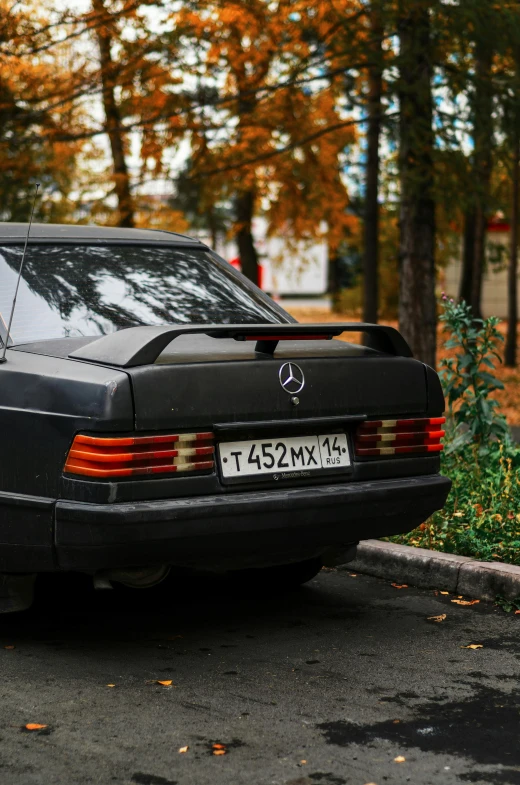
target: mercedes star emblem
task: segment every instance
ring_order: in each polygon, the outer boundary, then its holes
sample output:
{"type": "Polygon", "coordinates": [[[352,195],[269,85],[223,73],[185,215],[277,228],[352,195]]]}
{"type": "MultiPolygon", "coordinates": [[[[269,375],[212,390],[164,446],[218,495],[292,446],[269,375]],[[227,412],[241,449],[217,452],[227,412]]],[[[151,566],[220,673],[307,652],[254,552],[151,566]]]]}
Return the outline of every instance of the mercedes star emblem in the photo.
{"type": "Polygon", "coordinates": [[[305,382],[304,374],[301,368],[295,363],[288,362],[283,364],[280,368],[279,373],[279,380],[282,387],[285,391],[291,395],[294,395],[300,392],[304,388],[305,382]]]}

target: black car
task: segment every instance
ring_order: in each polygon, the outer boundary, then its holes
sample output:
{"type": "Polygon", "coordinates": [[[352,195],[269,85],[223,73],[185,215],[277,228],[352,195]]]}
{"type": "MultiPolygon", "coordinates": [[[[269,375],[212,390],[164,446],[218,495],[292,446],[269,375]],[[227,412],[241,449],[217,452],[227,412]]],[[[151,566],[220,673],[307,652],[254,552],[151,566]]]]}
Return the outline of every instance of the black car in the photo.
{"type": "MultiPolygon", "coordinates": [[[[350,324],[302,325],[202,243],[170,232],[64,225],[33,225],[10,337],[0,372],[0,610],[16,610],[30,604],[35,574],[51,571],[77,571],[93,575],[95,586],[150,586],[162,580],[171,567],[250,571],[251,576],[277,583],[301,583],[315,575],[322,565],[349,561],[359,540],[412,530],[444,504],[451,482],[439,474],[444,402],[437,373],[413,357],[399,332],[386,326],[350,324]],[[331,338],[350,331],[365,332],[367,345],[356,345],[331,338]]],[[[0,223],[0,348],[4,342],[27,226],[0,223]]]]}

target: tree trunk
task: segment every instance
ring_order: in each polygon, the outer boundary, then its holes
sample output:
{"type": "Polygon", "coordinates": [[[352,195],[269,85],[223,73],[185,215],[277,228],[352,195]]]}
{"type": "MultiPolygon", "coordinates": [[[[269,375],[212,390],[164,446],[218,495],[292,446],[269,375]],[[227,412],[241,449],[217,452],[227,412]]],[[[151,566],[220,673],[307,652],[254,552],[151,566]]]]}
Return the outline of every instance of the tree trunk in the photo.
{"type": "Polygon", "coordinates": [[[400,274],[399,327],[416,357],[435,368],[436,348],[435,252],[435,214],[433,192],[434,181],[433,160],[432,99],[431,83],[432,75],[432,50],[429,13],[429,3],[424,0],[416,0],[412,3],[401,0],[399,26],[400,52],[399,95],[400,109],[400,148],[399,153],[401,198],[400,217],[400,274]]]}
{"type": "Polygon", "coordinates": [[[379,181],[379,149],[381,126],[382,69],[383,65],[382,32],[380,13],[380,0],[373,0],[371,8],[370,23],[370,34],[373,40],[369,55],[371,63],[368,69],[368,89],[367,112],[368,119],[367,136],[367,154],[365,174],[364,237],[363,278],[363,322],[378,322],[378,266],[379,238],[379,205],[378,201],[379,181]]]}
{"type": "Polygon", "coordinates": [[[481,318],[482,281],[485,268],[486,229],[487,225],[492,160],[491,155],[493,140],[493,91],[491,73],[493,56],[488,31],[482,30],[478,34],[475,50],[475,92],[472,110],[473,116],[475,203],[475,225],[473,263],[470,298],[469,300],[475,317],[481,318]]]}
{"type": "Polygon", "coordinates": [[[252,232],[252,221],[254,213],[255,193],[251,190],[239,194],[236,199],[236,218],[238,226],[236,237],[243,274],[247,276],[252,282],[258,285],[258,257],[254,243],[252,232]]]}
{"type": "Polygon", "coordinates": [[[481,318],[482,312],[481,306],[483,277],[485,266],[486,233],[487,221],[486,212],[482,204],[476,207],[475,214],[473,269],[471,285],[471,295],[469,301],[475,318],[481,318]]]}
{"type": "Polygon", "coordinates": [[[329,254],[328,265],[327,290],[330,297],[331,303],[331,309],[333,313],[341,313],[341,293],[339,269],[340,260],[337,253],[332,252],[329,254]]]}
{"type": "Polygon", "coordinates": [[[214,206],[210,205],[206,212],[206,218],[207,224],[210,234],[210,247],[215,251],[217,250],[218,236],[217,227],[217,223],[215,217],[215,213],[214,206]]]}
{"type": "Polygon", "coordinates": [[[117,78],[115,66],[111,54],[112,34],[110,30],[110,16],[102,0],[92,0],[92,7],[97,16],[106,16],[107,24],[96,26],[96,33],[99,47],[101,79],[102,83],[102,99],[106,121],[106,131],[109,138],[112,158],[113,169],[114,189],[117,197],[119,214],[118,225],[122,227],[131,227],[135,225],[133,200],[131,195],[128,171],[125,154],[125,146],[120,113],[115,94],[115,88],[117,84],[117,78]]]}
{"type": "Polygon", "coordinates": [[[459,288],[459,299],[469,303],[471,298],[474,263],[475,237],[475,214],[474,209],[469,209],[465,212],[464,219],[464,227],[461,276],[459,288]]]}
{"type": "MultiPolygon", "coordinates": [[[[255,285],[259,285],[259,276],[258,257],[252,233],[252,225],[256,196],[254,183],[247,188],[238,190],[235,201],[235,216],[237,229],[236,238],[243,274],[252,281],[255,285]]],[[[239,144],[243,139],[243,132],[242,123],[247,124],[256,106],[256,98],[248,93],[247,80],[243,63],[241,63],[235,75],[240,86],[238,106],[239,110],[238,138],[239,144]]]]}
{"type": "Polygon", "coordinates": [[[505,351],[505,364],[509,367],[516,367],[516,355],[518,308],[517,290],[518,282],[517,270],[518,266],[518,234],[520,183],[520,131],[515,129],[513,160],[512,189],[512,208],[510,238],[510,255],[508,273],[508,321],[505,351]]]}

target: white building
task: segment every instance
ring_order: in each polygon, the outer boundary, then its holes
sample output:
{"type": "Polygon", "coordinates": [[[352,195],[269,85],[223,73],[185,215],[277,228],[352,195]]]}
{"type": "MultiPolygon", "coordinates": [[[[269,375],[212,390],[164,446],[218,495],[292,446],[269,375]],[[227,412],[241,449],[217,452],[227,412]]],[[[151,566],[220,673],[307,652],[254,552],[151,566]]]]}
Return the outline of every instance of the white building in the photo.
{"type": "MultiPolygon", "coordinates": [[[[487,228],[486,249],[487,262],[483,280],[482,297],[482,311],[484,318],[493,315],[503,318],[507,318],[507,272],[510,240],[509,236],[510,226],[502,220],[495,219],[490,221],[487,228]]],[[[461,250],[458,258],[454,258],[441,273],[442,289],[451,297],[458,298],[460,281],[462,270],[462,241],[461,250]]],[[[520,303],[520,280],[517,291],[520,303]]]]}
{"type": "MultiPolygon", "coordinates": [[[[254,218],[252,228],[255,245],[259,258],[259,284],[263,290],[277,296],[299,295],[314,296],[326,294],[328,286],[328,245],[326,241],[296,241],[282,234],[270,237],[267,234],[267,222],[262,218],[254,218]]],[[[240,268],[236,243],[232,240],[221,243],[215,250],[235,267],[240,268]]],[[[209,244],[209,238],[198,235],[200,239],[209,244]]]]}

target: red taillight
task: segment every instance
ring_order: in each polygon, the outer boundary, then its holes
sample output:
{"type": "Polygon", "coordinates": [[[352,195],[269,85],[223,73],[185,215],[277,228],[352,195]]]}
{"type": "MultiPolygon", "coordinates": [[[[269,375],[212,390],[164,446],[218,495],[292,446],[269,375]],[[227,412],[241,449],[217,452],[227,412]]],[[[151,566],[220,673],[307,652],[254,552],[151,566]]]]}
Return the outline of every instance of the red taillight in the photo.
{"type": "Polygon", "coordinates": [[[332,336],[321,334],[306,334],[302,335],[295,334],[291,335],[245,335],[245,341],[289,341],[306,340],[304,341],[313,340],[330,340],[332,336]]]}
{"type": "Polygon", "coordinates": [[[80,434],[76,435],[67,457],[64,469],[65,473],[101,478],[115,478],[142,475],[209,470],[214,469],[214,434],[210,432],[197,433],[131,437],[105,437],[80,434]]]}
{"type": "Polygon", "coordinates": [[[440,452],[444,449],[441,440],[445,433],[441,426],[445,423],[445,417],[428,418],[393,420],[366,421],[359,426],[356,433],[355,450],[357,456],[364,457],[406,454],[420,454],[440,452]]]}

